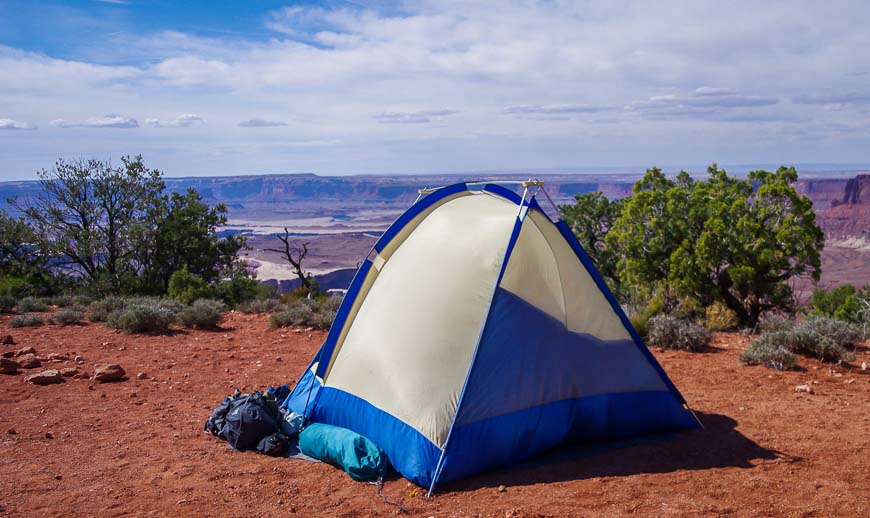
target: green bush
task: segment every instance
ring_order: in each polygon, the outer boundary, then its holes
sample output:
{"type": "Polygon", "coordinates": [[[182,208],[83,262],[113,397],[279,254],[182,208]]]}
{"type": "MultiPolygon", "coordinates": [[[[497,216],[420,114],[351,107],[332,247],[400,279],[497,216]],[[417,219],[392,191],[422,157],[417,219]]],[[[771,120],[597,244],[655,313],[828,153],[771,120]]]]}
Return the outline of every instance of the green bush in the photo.
{"type": "Polygon", "coordinates": [[[658,315],[649,320],[649,344],[665,349],[678,349],[690,351],[701,351],[709,345],[710,335],[703,327],[697,324],[665,315],[658,315]]]}
{"type": "Polygon", "coordinates": [[[93,301],[88,308],[88,319],[94,322],[106,322],[110,314],[118,310],[122,309],[127,305],[127,301],[120,297],[114,296],[110,296],[99,300],[93,301]]]}
{"type": "Polygon", "coordinates": [[[180,270],[174,272],[170,278],[168,286],[167,294],[169,298],[183,302],[185,304],[190,304],[194,301],[201,298],[209,298],[213,293],[206,281],[199,276],[190,272],[186,266],[180,270]]]}
{"type": "Polygon", "coordinates": [[[780,370],[789,370],[797,368],[797,360],[796,355],[781,345],[781,340],[778,336],[781,332],[774,332],[761,336],[752,341],[747,349],[742,352],[740,356],[740,360],[747,365],[763,365],[769,368],[780,370]]]}
{"type": "Polygon", "coordinates": [[[40,300],[36,298],[32,297],[25,297],[18,302],[18,311],[23,313],[34,312],[45,312],[50,310],[49,306],[40,300]]]}
{"type": "Polygon", "coordinates": [[[633,327],[640,336],[645,339],[648,339],[649,329],[649,322],[650,318],[644,314],[638,313],[634,313],[629,319],[633,327]]]}
{"type": "Polygon", "coordinates": [[[255,300],[242,303],[238,308],[242,313],[249,314],[261,314],[272,313],[283,309],[279,299],[274,299],[255,300]]]}
{"type": "Polygon", "coordinates": [[[43,318],[37,315],[25,314],[13,318],[9,323],[9,326],[13,328],[27,327],[31,327],[40,326],[44,324],[43,318]]]}
{"type": "Polygon", "coordinates": [[[171,325],[178,322],[178,314],[165,305],[140,301],[128,304],[122,309],[118,309],[110,313],[106,321],[107,326],[130,334],[153,333],[165,333],[169,331],[171,325]]]}
{"type": "Polygon", "coordinates": [[[43,297],[42,300],[45,304],[56,306],[62,308],[70,306],[76,303],[75,297],[71,295],[59,295],[51,297],[43,297]]]}
{"type": "Polygon", "coordinates": [[[0,313],[11,313],[14,309],[17,304],[15,297],[8,295],[0,295],[0,313]]]}
{"type": "Polygon", "coordinates": [[[226,307],[222,301],[210,299],[198,299],[190,306],[184,309],[181,314],[181,321],[184,326],[203,329],[211,329],[217,327],[223,318],[226,307]]]}
{"type": "Polygon", "coordinates": [[[721,331],[735,329],[739,323],[737,314],[720,301],[716,301],[705,309],[705,322],[707,330],[716,331],[721,331]]]}
{"type": "Polygon", "coordinates": [[[52,320],[55,324],[64,325],[75,325],[80,324],[84,316],[82,311],[78,308],[74,306],[70,306],[62,309],[52,316],[52,320]]]}
{"type": "Polygon", "coordinates": [[[851,285],[843,285],[828,291],[821,289],[814,290],[810,306],[814,315],[823,315],[856,324],[870,324],[870,285],[860,290],[851,285]]]}

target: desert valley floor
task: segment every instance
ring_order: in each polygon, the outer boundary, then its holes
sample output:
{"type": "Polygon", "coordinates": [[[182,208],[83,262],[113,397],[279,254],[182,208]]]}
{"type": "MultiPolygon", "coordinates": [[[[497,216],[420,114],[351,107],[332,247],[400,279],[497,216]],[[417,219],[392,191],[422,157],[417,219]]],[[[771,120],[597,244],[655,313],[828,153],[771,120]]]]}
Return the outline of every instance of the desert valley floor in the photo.
{"type": "MultiPolygon", "coordinates": [[[[322,332],[295,328],[267,330],[267,316],[230,313],[221,331],[181,331],[170,336],[127,336],[95,324],[71,327],[8,328],[9,316],[0,317],[0,337],[12,335],[16,344],[3,346],[3,351],[32,346],[40,356],[56,353],[82,356],[86,373],[98,362],[115,362],[127,369],[128,381],[100,384],[88,379],[71,379],[61,385],[37,386],[23,382],[23,375],[0,375],[0,513],[11,516],[116,515],[169,516],[211,515],[220,516],[350,516],[395,515],[398,511],[378,498],[375,486],[354,482],[346,474],[328,465],[235,452],[201,430],[213,406],[237,386],[244,391],[294,381],[326,335],[322,332]]],[[[680,434],[674,439],[581,457],[561,455],[482,475],[443,487],[432,499],[402,478],[393,477],[385,483],[384,495],[403,504],[414,516],[688,516],[711,515],[764,516],[870,516],[870,370],[802,360],[804,372],[782,372],[740,365],[737,358],[749,339],[738,334],[719,334],[709,353],[654,352],[707,428],[680,434]],[[796,393],[795,386],[808,383],[815,393],[796,393]]],[[[870,342],[857,349],[857,365],[870,361],[870,342]]],[[[77,366],[54,362],[49,368],[77,366]]]]}

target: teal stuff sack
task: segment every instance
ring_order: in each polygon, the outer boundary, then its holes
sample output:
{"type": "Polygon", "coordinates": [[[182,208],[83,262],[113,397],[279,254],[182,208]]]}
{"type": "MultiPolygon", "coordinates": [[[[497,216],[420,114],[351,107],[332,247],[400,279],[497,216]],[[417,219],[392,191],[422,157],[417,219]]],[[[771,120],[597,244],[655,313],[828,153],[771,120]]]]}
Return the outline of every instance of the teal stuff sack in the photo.
{"type": "Polygon", "coordinates": [[[319,423],[313,423],[303,430],[298,436],[298,446],[302,453],[319,460],[342,468],[356,481],[375,481],[385,476],[388,468],[388,460],[384,452],[374,443],[365,437],[347,429],[319,423]]]}

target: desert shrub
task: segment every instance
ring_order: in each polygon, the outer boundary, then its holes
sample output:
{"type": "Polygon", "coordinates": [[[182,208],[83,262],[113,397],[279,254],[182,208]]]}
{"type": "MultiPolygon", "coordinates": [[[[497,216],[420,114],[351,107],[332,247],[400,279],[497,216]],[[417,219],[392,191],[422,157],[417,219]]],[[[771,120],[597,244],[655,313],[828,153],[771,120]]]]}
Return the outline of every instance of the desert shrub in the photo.
{"type": "Polygon", "coordinates": [[[845,347],[853,344],[861,338],[861,333],[858,328],[844,321],[820,315],[815,315],[808,318],[796,326],[795,330],[820,336],[830,340],[841,347],[845,347]]]}
{"type": "Polygon", "coordinates": [[[17,304],[15,297],[8,295],[0,295],[0,313],[11,313],[14,309],[17,304]]]}
{"type": "Polygon", "coordinates": [[[45,297],[41,299],[46,304],[56,306],[60,308],[64,308],[72,305],[76,303],[75,297],[71,295],[59,295],[51,297],[45,297]]]}
{"type": "Polygon", "coordinates": [[[108,319],[109,315],[115,311],[122,309],[127,305],[127,301],[120,297],[110,296],[99,300],[93,301],[88,308],[88,319],[94,322],[104,322],[108,319]]]}
{"type": "Polygon", "coordinates": [[[341,297],[319,297],[314,299],[302,298],[284,305],[282,310],[272,315],[269,320],[270,328],[293,326],[308,326],[328,330],[342,301],[341,297]]]}
{"type": "Polygon", "coordinates": [[[762,336],[752,341],[747,349],[742,352],[740,356],[740,360],[747,365],[763,365],[769,368],[780,370],[788,370],[797,368],[797,359],[794,353],[783,347],[780,343],[780,339],[776,335],[783,332],[774,332],[762,336]]]}
{"type": "Polygon", "coordinates": [[[32,297],[25,297],[18,302],[18,311],[23,313],[34,312],[42,312],[49,311],[50,307],[39,299],[32,297]]]}
{"type": "Polygon", "coordinates": [[[733,310],[729,308],[723,302],[717,301],[705,309],[705,322],[707,330],[716,331],[728,330],[736,328],[739,322],[737,315],[733,310]]]}
{"type": "Polygon", "coordinates": [[[763,333],[767,332],[790,331],[794,328],[796,324],[794,320],[777,315],[766,315],[759,321],[758,330],[763,333]]]}
{"type": "Polygon", "coordinates": [[[710,335],[703,327],[697,324],[665,315],[659,315],[649,319],[649,343],[663,349],[679,349],[691,351],[698,351],[703,349],[709,344],[710,335]]]}
{"type": "Polygon", "coordinates": [[[52,316],[52,320],[55,324],[64,325],[73,325],[81,323],[84,316],[82,311],[77,306],[71,306],[62,309],[52,316]]]}
{"type": "Polygon", "coordinates": [[[82,294],[73,296],[73,300],[75,305],[86,307],[90,305],[94,300],[92,297],[82,294]]]}
{"type": "Polygon", "coordinates": [[[316,303],[307,299],[300,299],[294,302],[286,304],[283,309],[279,312],[272,314],[269,319],[269,327],[273,328],[293,326],[313,326],[316,320],[316,303]]]}
{"type": "Polygon", "coordinates": [[[139,333],[164,333],[168,331],[171,325],[178,321],[178,314],[165,305],[158,302],[148,302],[141,301],[130,303],[121,309],[117,309],[110,313],[106,321],[107,326],[132,334],[139,333]]]}
{"type": "Polygon", "coordinates": [[[817,315],[799,323],[788,322],[777,322],[750,344],[749,348],[741,356],[741,361],[748,364],[762,364],[774,368],[795,368],[794,354],[812,357],[825,361],[852,361],[856,357],[846,348],[860,338],[860,332],[852,325],[829,317],[817,315]],[[770,366],[767,361],[757,361],[763,357],[792,359],[779,366],[773,359],[770,366]]]}
{"type": "Polygon", "coordinates": [[[240,312],[248,314],[260,314],[271,313],[281,310],[282,306],[279,300],[274,298],[272,299],[255,300],[242,303],[238,308],[240,312]]]}
{"type": "Polygon", "coordinates": [[[181,322],[186,327],[191,327],[203,329],[209,329],[217,327],[223,318],[226,307],[222,301],[211,299],[198,299],[190,306],[184,309],[181,314],[181,322]]]}
{"type": "Polygon", "coordinates": [[[25,314],[14,318],[9,322],[9,326],[14,328],[27,327],[31,327],[40,326],[44,324],[43,318],[37,315],[25,314]]]}

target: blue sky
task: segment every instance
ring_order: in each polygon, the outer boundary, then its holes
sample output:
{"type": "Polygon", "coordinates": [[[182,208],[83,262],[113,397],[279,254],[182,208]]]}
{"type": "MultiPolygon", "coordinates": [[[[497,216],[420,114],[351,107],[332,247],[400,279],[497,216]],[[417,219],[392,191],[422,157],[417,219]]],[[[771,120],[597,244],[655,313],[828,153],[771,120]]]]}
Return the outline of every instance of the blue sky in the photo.
{"type": "Polygon", "coordinates": [[[85,0],[63,2],[0,0],[0,181],[33,178],[38,169],[51,167],[57,157],[114,158],[138,153],[169,176],[312,172],[322,174],[463,172],[536,169],[593,171],[600,168],[682,164],[809,163],[868,164],[870,155],[870,3],[848,2],[546,1],[287,2],[268,0],[247,1],[85,0]]]}

